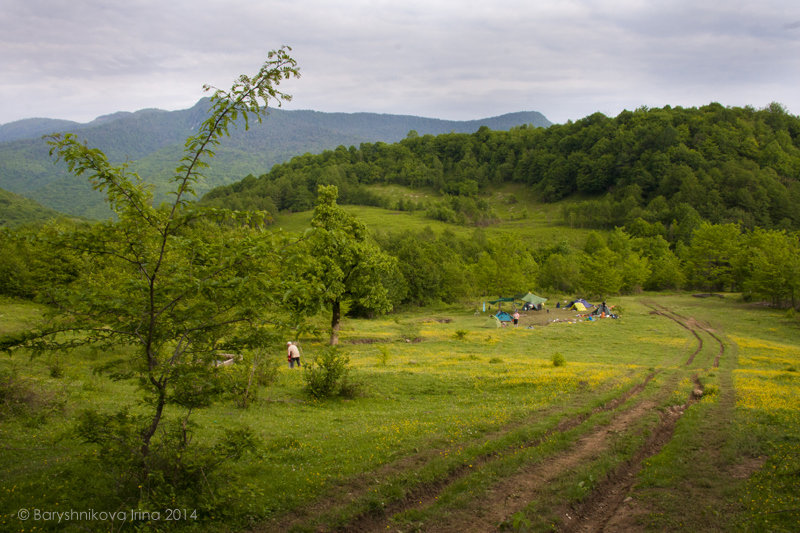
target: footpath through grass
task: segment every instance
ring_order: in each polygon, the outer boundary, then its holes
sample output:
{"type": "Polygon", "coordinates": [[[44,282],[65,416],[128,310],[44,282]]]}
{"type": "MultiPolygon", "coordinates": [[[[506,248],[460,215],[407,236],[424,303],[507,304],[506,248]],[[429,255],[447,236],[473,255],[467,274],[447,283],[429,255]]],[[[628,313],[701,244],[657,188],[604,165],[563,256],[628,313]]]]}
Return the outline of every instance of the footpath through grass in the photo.
{"type": "MultiPolygon", "coordinates": [[[[196,414],[195,440],[212,440],[226,428],[251,426],[260,440],[259,449],[226,471],[238,479],[215,497],[225,504],[210,512],[166,522],[163,509],[159,521],[129,520],[125,527],[207,531],[330,528],[365,516],[404,511],[407,498],[423,487],[456,508],[469,509],[473,498],[533,460],[545,460],[612,416],[600,413],[568,431],[552,433],[564,420],[581,419],[657,373],[648,390],[669,390],[663,405],[684,401],[697,374],[707,394],[681,417],[671,442],[645,464],[633,491],[633,518],[641,528],[682,530],[705,525],[742,531],[791,530],[800,518],[797,486],[800,451],[800,338],[797,321],[781,313],[727,299],[651,295],[618,300],[624,313],[620,320],[561,322],[543,326],[498,329],[474,310],[453,307],[422,310],[373,320],[345,320],[341,336],[362,393],[350,400],[313,401],[303,392],[302,370],[281,367],[276,383],[259,391],[259,399],[246,410],[225,401],[196,414]],[[704,345],[689,366],[685,363],[699,342],[685,327],[651,311],[650,301],[702,322],[704,345]],[[714,368],[719,348],[712,334],[723,341],[726,351],[714,368]],[[552,365],[557,352],[567,361],[565,366],[552,365]],[[508,451],[516,448],[524,452],[511,459],[508,451]],[[491,475],[464,476],[479,469],[491,475]]],[[[119,530],[122,523],[48,520],[20,521],[19,510],[72,510],[119,511],[112,497],[85,482],[92,477],[93,448],[78,441],[74,429],[74,416],[87,406],[110,412],[137,402],[135,383],[112,380],[94,370],[119,354],[81,351],[31,359],[17,355],[0,359],[4,403],[0,425],[0,530],[119,530]]],[[[634,451],[649,423],[645,421],[609,451],[563,479],[560,497],[577,502],[588,497],[601,476],[634,451]]],[[[0,332],[20,331],[40,315],[35,305],[5,301],[0,306],[0,332]]],[[[323,348],[322,339],[300,339],[306,362],[323,348]]],[[[536,521],[519,514],[517,524],[549,528],[559,517],[536,521]]],[[[427,514],[406,511],[399,524],[423,523],[427,514]]],[[[276,360],[285,361],[282,345],[272,348],[276,360]]],[[[531,513],[549,512],[547,507],[533,507],[531,513]]]]}

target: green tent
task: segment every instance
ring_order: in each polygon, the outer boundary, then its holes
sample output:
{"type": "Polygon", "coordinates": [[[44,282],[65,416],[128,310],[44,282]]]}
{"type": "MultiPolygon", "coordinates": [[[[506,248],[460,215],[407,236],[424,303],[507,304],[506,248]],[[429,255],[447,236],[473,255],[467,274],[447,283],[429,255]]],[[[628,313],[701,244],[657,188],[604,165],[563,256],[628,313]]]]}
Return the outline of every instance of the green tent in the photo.
{"type": "Polygon", "coordinates": [[[510,297],[501,297],[497,299],[492,301],[487,302],[490,304],[493,304],[505,302],[514,302],[516,298],[510,297]]]}
{"type": "Polygon", "coordinates": [[[537,296],[530,292],[529,291],[526,295],[520,298],[524,302],[532,304],[533,306],[537,306],[540,304],[544,304],[548,299],[537,296]]]}

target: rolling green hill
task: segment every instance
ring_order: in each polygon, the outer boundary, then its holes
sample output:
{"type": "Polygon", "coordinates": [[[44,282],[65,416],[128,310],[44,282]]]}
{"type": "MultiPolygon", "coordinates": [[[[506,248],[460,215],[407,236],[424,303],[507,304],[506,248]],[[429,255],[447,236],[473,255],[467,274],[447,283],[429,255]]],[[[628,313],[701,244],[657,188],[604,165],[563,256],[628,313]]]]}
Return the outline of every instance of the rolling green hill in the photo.
{"type": "MultiPolygon", "coordinates": [[[[74,132],[91,146],[99,148],[115,163],[129,162],[130,168],[156,187],[157,199],[181,156],[184,142],[205,118],[208,100],[203,99],[190,109],[170,112],[152,109],[103,116],[88,124],[42,119],[25,120],[0,126],[0,187],[36,200],[45,205],[63,212],[93,218],[106,218],[109,214],[102,198],[82,179],[69,176],[64,165],[54,164],[42,135],[58,131],[74,132]]],[[[411,129],[423,134],[437,134],[449,132],[473,132],[483,125],[493,129],[505,129],[522,124],[545,126],[551,124],[538,112],[524,112],[471,121],[447,121],[420,117],[363,113],[324,113],[312,111],[290,111],[274,109],[261,124],[252,124],[251,130],[235,129],[217,150],[217,154],[206,174],[208,181],[197,189],[202,193],[216,186],[235,182],[250,174],[262,174],[275,165],[300,154],[315,153],[341,145],[349,146],[367,142],[394,142],[403,138],[411,129]]]]}
{"type": "Polygon", "coordinates": [[[405,211],[424,211],[430,219],[485,225],[495,218],[485,197],[487,192],[505,184],[519,184],[546,203],[581,196],[584,202],[574,202],[562,208],[561,220],[568,225],[608,229],[639,224],[641,232],[684,238],[701,219],[716,223],[734,222],[745,227],[800,229],[800,120],[775,103],[766,109],[730,108],[714,104],[697,108],[641,109],[610,118],[598,113],[575,122],[543,128],[517,127],[505,132],[482,128],[473,134],[412,135],[396,144],[376,143],[299,157],[272,169],[269,173],[211,191],[201,200],[211,205],[262,209],[275,213],[307,210],[313,203],[318,184],[337,184],[343,203],[370,205],[405,211]],[[437,198],[416,201],[407,197],[376,194],[373,188],[380,183],[436,192],[437,198]]]}

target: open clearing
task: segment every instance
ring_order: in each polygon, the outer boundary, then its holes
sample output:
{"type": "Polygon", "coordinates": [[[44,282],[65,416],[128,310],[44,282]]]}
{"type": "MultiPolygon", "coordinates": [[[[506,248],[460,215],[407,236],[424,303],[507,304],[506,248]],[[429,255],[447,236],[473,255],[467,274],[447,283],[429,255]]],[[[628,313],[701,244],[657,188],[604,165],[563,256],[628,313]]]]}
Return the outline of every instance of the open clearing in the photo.
{"type": "MultiPolygon", "coordinates": [[[[795,317],[727,298],[656,295],[619,299],[621,318],[588,322],[571,311],[528,312],[518,328],[495,328],[482,312],[444,307],[375,320],[346,320],[341,336],[363,394],[353,400],[311,401],[303,394],[301,372],[282,368],[276,384],[262,391],[259,403],[246,410],[218,404],[199,416],[198,438],[211,435],[222,426],[250,425],[263,442],[260,450],[230,469],[242,479],[230,517],[200,517],[200,523],[170,525],[213,531],[570,531],[797,531],[800,521],[800,337],[795,317]],[[556,352],[566,360],[565,366],[552,365],[556,352]]],[[[47,377],[49,360],[3,359],[4,370],[12,366],[48,390],[58,390],[67,403],[57,422],[35,425],[25,418],[7,420],[0,428],[4,445],[2,511],[4,524],[16,527],[15,508],[54,505],[66,492],[64,474],[85,448],[67,440],[70,414],[83,402],[111,408],[134,400],[136,389],[91,373],[104,356],[84,354],[83,359],[63,363],[65,378],[47,377]]],[[[323,339],[301,339],[305,358],[311,358],[323,339]]],[[[61,500],[58,505],[80,506],[82,502],[61,500]]]]}

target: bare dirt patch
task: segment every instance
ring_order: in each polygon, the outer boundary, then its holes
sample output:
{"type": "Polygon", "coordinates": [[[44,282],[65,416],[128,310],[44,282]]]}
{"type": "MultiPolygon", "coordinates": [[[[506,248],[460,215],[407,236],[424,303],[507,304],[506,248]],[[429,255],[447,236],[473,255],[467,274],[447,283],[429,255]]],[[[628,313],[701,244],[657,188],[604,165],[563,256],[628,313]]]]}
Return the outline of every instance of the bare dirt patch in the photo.
{"type": "MultiPolygon", "coordinates": [[[[556,323],[580,323],[588,321],[589,313],[583,313],[573,310],[552,308],[554,309],[546,309],[539,311],[524,311],[520,312],[520,316],[519,327],[527,328],[530,327],[541,327],[556,323]]],[[[611,320],[611,318],[603,318],[593,317],[593,320],[611,320]]],[[[512,323],[506,327],[514,327],[512,323]]]]}
{"type": "Polygon", "coordinates": [[[736,464],[730,467],[727,472],[730,477],[734,479],[746,479],[763,467],[767,460],[767,456],[761,456],[759,457],[746,457],[736,464]]]}
{"type": "Polygon", "coordinates": [[[343,339],[341,343],[358,345],[359,344],[367,344],[386,343],[393,342],[393,339],[381,338],[354,338],[350,339],[343,339]]]}

